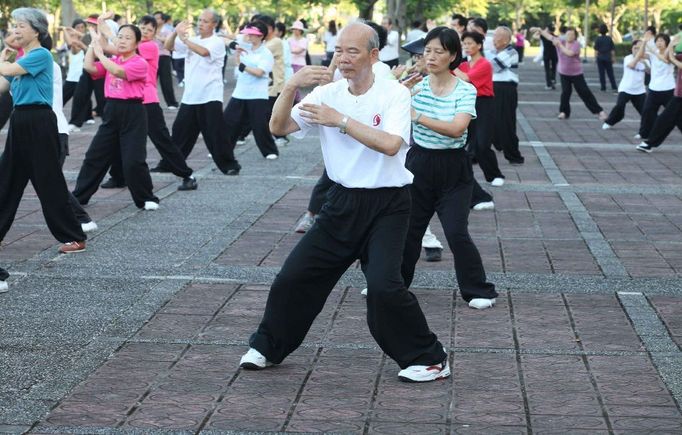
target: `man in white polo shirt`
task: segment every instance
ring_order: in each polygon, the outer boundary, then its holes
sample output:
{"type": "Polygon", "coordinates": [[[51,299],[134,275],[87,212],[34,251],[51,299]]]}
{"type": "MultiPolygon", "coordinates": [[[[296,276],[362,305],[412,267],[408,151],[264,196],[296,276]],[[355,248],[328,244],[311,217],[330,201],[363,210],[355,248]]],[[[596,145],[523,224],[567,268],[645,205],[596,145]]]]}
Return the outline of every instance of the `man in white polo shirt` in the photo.
{"type": "Polygon", "coordinates": [[[329,191],[327,202],[313,225],[289,255],[271,288],[262,321],[250,340],[250,350],[241,358],[240,367],[247,369],[262,369],[281,362],[300,345],[331,291],[345,271],[359,258],[368,284],[367,320],[371,333],[383,351],[400,365],[399,379],[409,382],[424,382],[448,377],[450,373],[447,355],[435,334],[431,332],[416,297],[406,289],[401,276],[401,264],[411,204],[409,189],[413,176],[404,166],[410,133],[411,93],[398,82],[375,77],[371,65],[378,55],[378,35],[367,24],[353,23],[340,32],[335,50],[338,65],[344,79],[318,87],[292,110],[296,89],[327,82],[332,78],[326,68],[313,66],[302,69],[286,84],[273,109],[270,127],[273,134],[303,136],[312,129],[319,131],[324,161],[329,178],[335,183],[329,191]]]}
{"type": "Polygon", "coordinates": [[[389,17],[384,17],[382,21],[382,26],[386,29],[387,35],[387,41],[385,46],[379,51],[379,60],[383,62],[391,68],[395,67],[399,65],[399,58],[400,36],[398,31],[394,30],[393,20],[389,17]]]}
{"type": "MultiPolygon", "coordinates": [[[[238,175],[241,168],[235,159],[232,149],[227,146],[223,117],[223,89],[222,70],[225,53],[225,43],[215,32],[216,27],[221,18],[218,13],[210,9],[205,9],[199,17],[198,29],[199,35],[189,38],[189,23],[182,21],[166,41],[166,48],[173,50],[177,36],[187,47],[187,55],[185,61],[185,86],[180,107],[172,128],[172,138],[187,159],[191,152],[200,132],[215,163],[222,172],[228,175],[238,175]]],[[[168,168],[167,164],[162,160],[158,165],[162,168],[168,168]]]]}

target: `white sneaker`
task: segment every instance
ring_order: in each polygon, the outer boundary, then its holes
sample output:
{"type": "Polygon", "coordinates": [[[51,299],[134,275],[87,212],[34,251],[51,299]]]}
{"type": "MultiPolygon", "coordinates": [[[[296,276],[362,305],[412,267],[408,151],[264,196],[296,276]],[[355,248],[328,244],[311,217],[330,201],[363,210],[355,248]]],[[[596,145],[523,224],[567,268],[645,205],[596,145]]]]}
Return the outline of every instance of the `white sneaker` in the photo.
{"type": "Polygon", "coordinates": [[[602,128],[602,130],[607,130],[611,128],[611,127],[612,126],[607,123],[603,123],[602,128]]]}
{"type": "Polygon", "coordinates": [[[276,146],[278,147],[282,147],[286,146],[289,142],[287,139],[283,138],[276,138],[275,141],[276,146]]]}
{"type": "Polygon", "coordinates": [[[243,355],[240,361],[240,367],[249,370],[260,370],[273,365],[273,363],[267,361],[266,357],[254,348],[250,348],[247,353],[243,355]]]}
{"type": "Polygon", "coordinates": [[[160,205],[156,202],[150,201],[145,201],[144,206],[144,210],[149,211],[151,211],[158,210],[159,206],[160,205]]]}
{"type": "Polygon", "coordinates": [[[6,281],[0,280],[0,293],[4,293],[8,291],[8,285],[6,281]]]}
{"type": "Polygon", "coordinates": [[[450,376],[450,370],[447,358],[443,362],[438,364],[429,366],[421,365],[416,365],[410,366],[405,369],[401,370],[398,374],[399,379],[404,382],[418,383],[419,382],[428,382],[440,379],[444,379],[450,376]]]}
{"type": "Polygon", "coordinates": [[[478,309],[480,310],[484,309],[491,308],[495,305],[496,300],[495,298],[491,299],[483,298],[475,298],[471,300],[470,300],[469,304],[468,304],[470,308],[478,309]]]}
{"type": "Polygon", "coordinates": [[[68,128],[69,133],[76,132],[80,132],[81,130],[80,128],[72,124],[70,124],[69,123],[68,128]]]}
{"type": "Polygon", "coordinates": [[[642,138],[641,137],[640,134],[637,134],[633,136],[633,138],[638,140],[642,138]]]}
{"type": "Polygon", "coordinates": [[[94,125],[96,123],[94,119],[89,119],[85,121],[85,124],[90,125],[94,125]]]}
{"type": "Polygon", "coordinates": [[[493,201],[489,201],[485,202],[481,202],[473,206],[473,210],[478,211],[488,210],[492,210],[496,207],[495,206],[493,201]]]}
{"type": "Polygon", "coordinates": [[[278,158],[278,155],[276,154],[267,154],[265,158],[269,160],[274,160],[278,158]]]}
{"type": "Polygon", "coordinates": [[[82,232],[87,233],[95,231],[98,229],[98,225],[93,221],[89,221],[91,222],[83,223],[81,224],[82,232]]]}
{"type": "Polygon", "coordinates": [[[498,178],[494,178],[490,183],[492,186],[497,187],[503,186],[505,181],[504,178],[496,177],[498,178]]]}
{"type": "Polygon", "coordinates": [[[361,293],[361,296],[367,297],[367,290],[369,289],[365,288],[361,291],[360,295],[361,293]]]}
{"type": "Polygon", "coordinates": [[[179,108],[176,106],[168,106],[167,109],[170,110],[176,110],[179,108]]]}
{"type": "Polygon", "coordinates": [[[246,142],[245,138],[244,140],[238,140],[236,141],[236,145],[239,146],[244,145],[246,142]]]}
{"type": "Polygon", "coordinates": [[[212,154],[210,153],[208,153],[207,156],[208,158],[212,158],[212,154]]]}
{"type": "Polygon", "coordinates": [[[179,83],[178,86],[180,88],[184,88],[184,81],[183,81],[179,83]]]}

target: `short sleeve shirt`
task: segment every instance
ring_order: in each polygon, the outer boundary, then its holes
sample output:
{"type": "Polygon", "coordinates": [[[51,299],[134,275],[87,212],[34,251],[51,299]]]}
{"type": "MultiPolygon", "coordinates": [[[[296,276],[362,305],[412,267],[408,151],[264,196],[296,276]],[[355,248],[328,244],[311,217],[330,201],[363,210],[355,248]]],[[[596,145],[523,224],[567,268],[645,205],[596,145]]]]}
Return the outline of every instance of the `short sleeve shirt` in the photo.
{"type": "Polygon", "coordinates": [[[400,187],[411,183],[414,176],[404,167],[410,135],[410,93],[408,89],[394,80],[381,79],[375,76],[374,84],[364,95],[355,96],[348,91],[348,81],[344,79],[316,88],[297,105],[293,108],[291,116],[300,129],[292,135],[300,139],[313,129],[318,129],[325,165],[329,178],[335,182],[349,188],[365,188],[400,187]],[[323,104],[323,103],[363,124],[402,138],[403,144],[396,155],[390,156],[373,150],[346,134],[342,134],[337,127],[328,127],[310,124],[301,115],[300,104],[323,104]]]}
{"type": "Polygon", "coordinates": [[[118,56],[113,56],[110,60],[122,67],[125,71],[126,78],[120,78],[108,72],[100,62],[94,63],[97,71],[91,75],[94,80],[105,77],[104,92],[106,98],[126,100],[133,99],[143,100],[148,67],[147,63],[141,56],[136,54],[125,61],[118,56]]]}
{"type": "MultiPolygon", "coordinates": [[[[431,89],[428,75],[424,80],[415,86],[414,91],[419,91],[412,98],[412,105],[417,112],[431,118],[443,121],[452,121],[457,114],[463,113],[470,114],[472,118],[476,118],[475,104],[476,100],[476,88],[471,84],[459,79],[454,89],[450,94],[443,96],[435,96],[431,89]]],[[[455,138],[442,135],[416,122],[413,126],[413,137],[415,142],[422,147],[434,149],[456,149],[465,147],[467,139],[466,130],[461,137],[455,138]]]]}
{"type": "Polygon", "coordinates": [[[611,52],[616,49],[612,39],[608,36],[603,35],[598,37],[597,38],[594,45],[594,48],[597,53],[597,59],[604,61],[611,61],[611,52]]]}
{"type": "Polygon", "coordinates": [[[199,36],[192,37],[190,41],[207,49],[209,52],[208,56],[202,56],[190,49],[188,49],[185,61],[185,83],[184,92],[182,98],[182,103],[187,104],[204,104],[213,101],[218,101],[223,102],[223,85],[222,69],[226,52],[225,45],[222,39],[216,35],[211,36],[203,39],[199,36]]]}
{"type": "Polygon", "coordinates": [[[147,73],[147,78],[145,82],[143,104],[159,103],[159,99],[157,89],[157,76],[159,60],[159,50],[157,44],[151,40],[149,41],[141,42],[138,46],[138,51],[141,57],[146,61],[148,66],[147,73]]]}
{"type": "Polygon", "coordinates": [[[490,97],[494,96],[493,85],[493,71],[491,63],[485,58],[482,57],[471,67],[469,62],[463,62],[459,67],[460,70],[468,75],[471,84],[473,84],[477,91],[476,97],[490,97]]]}
{"type": "Polygon", "coordinates": [[[634,68],[630,68],[628,65],[632,62],[633,58],[632,53],[624,58],[623,63],[623,75],[619,85],[618,92],[623,92],[632,95],[640,95],[646,93],[645,82],[644,84],[646,67],[643,62],[637,62],[634,68]]]}
{"type": "Polygon", "coordinates": [[[53,101],[53,58],[51,54],[47,49],[41,47],[33,49],[17,60],[17,64],[23,68],[27,73],[21,76],[7,77],[11,85],[11,91],[13,98],[14,106],[18,106],[36,104],[42,104],[51,106],[53,101]]]}
{"type": "Polygon", "coordinates": [[[649,83],[649,89],[651,90],[660,92],[673,90],[675,86],[674,64],[664,62],[658,58],[659,57],[652,53],[649,55],[649,59],[651,66],[651,79],[649,83]]]}
{"type": "Polygon", "coordinates": [[[232,97],[245,100],[256,99],[268,99],[269,95],[268,91],[270,79],[269,76],[273,69],[274,63],[274,58],[271,52],[266,47],[263,43],[258,49],[246,53],[240,56],[240,62],[246,66],[259,69],[264,71],[264,76],[257,76],[245,71],[242,72],[236,71],[237,82],[232,97]]]}
{"type": "Polygon", "coordinates": [[[561,44],[576,54],[572,56],[567,56],[558,46],[556,49],[558,57],[557,71],[561,74],[567,76],[577,76],[583,73],[582,63],[579,55],[580,51],[580,44],[577,40],[571,43],[562,40],[561,44]]]}

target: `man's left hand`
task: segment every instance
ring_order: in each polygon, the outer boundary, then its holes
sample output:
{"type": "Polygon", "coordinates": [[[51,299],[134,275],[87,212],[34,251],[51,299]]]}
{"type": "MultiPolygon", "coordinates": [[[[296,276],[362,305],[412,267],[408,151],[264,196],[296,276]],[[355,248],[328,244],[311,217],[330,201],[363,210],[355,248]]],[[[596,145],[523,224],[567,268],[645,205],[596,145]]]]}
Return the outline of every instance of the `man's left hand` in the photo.
{"type": "Polygon", "coordinates": [[[309,123],[321,125],[329,127],[338,127],[343,119],[343,115],[334,109],[324,104],[320,105],[312,104],[302,104],[300,107],[302,117],[309,123]]]}

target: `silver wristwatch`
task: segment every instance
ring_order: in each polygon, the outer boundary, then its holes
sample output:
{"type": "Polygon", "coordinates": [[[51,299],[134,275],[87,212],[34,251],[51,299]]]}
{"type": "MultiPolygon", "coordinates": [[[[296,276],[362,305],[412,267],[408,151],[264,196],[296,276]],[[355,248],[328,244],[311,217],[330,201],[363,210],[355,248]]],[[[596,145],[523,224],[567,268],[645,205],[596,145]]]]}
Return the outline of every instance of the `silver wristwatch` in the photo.
{"type": "Polygon", "coordinates": [[[339,132],[343,134],[346,134],[347,124],[349,119],[348,116],[344,116],[340,124],[339,128],[339,132]]]}

